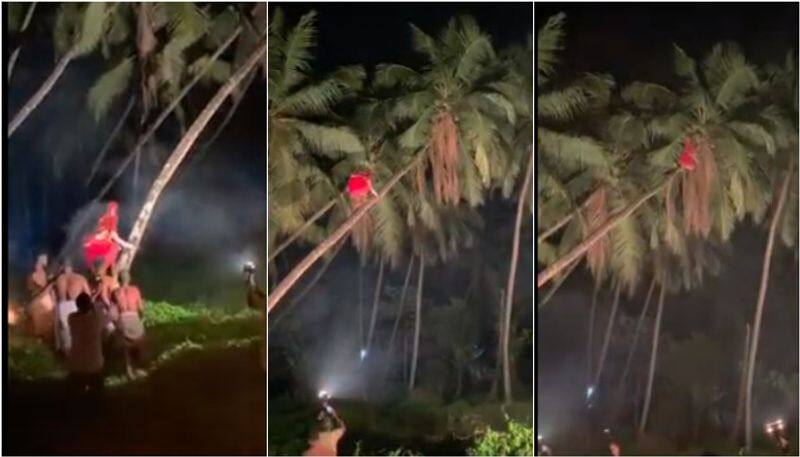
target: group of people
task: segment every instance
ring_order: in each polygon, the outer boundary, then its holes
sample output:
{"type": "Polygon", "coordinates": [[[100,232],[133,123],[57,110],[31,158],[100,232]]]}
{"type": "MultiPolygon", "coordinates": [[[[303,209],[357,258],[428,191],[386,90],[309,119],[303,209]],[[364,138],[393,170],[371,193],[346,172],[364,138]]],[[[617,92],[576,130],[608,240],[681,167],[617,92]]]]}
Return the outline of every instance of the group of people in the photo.
{"type": "Polygon", "coordinates": [[[58,273],[53,276],[47,275],[48,256],[42,253],[37,259],[34,270],[28,278],[28,290],[32,298],[27,310],[31,332],[52,346],[65,360],[71,376],[82,389],[100,388],[102,383],[102,376],[105,360],[103,349],[109,339],[121,343],[125,357],[128,376],[134,378],[142,374],[141,368],[144,364],[144,344],[145,330],[142,319],[144,302],[139,288],[132,283],[128,270],[118,274],[111,268],[103,268],[103,261],[96,261],[91,281],[74,269],[70,262],[66,261],[60,265],[58,273]]]}
{"type": "Polygon", "coordinates": [[[55,275],[48,272],[49,260],[47,254],[40,254],[27,281],[27,287],[31,298],[26,309],[31,333],[51,345],[65,360],[71,377],[82,390],[98,389],[102,387],[103,370],[105,365],[104,348],[106,342],[120,342],[125,356],[128,377],[134,378],[143,375],[145,330],[142,319],[144,302],[139,288],[131,283],[129,270],[117,272],[117,256],[123,250],[133,247],[117,234],[117,204],[112,201],[98,221],[96,230],[84,239],[83,252],[86,263],[92,274],[91,280],[75,270],[69,260],[61,262],[55,275]]]}

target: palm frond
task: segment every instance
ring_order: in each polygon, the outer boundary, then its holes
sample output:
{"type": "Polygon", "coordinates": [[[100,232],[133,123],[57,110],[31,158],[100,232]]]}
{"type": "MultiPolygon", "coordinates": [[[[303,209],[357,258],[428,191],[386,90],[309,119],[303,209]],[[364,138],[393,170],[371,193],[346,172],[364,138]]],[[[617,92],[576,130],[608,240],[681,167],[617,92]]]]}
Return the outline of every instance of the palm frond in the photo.
{"type": "Polygon", "coordinates": [[[93,114],[95,121],[98,122],[106,113],[116,98],[123,93],[129,84],[133,69],[133,57],[127,57],[112,69],[102,75],[89,91],[88,98],[89,107],[93,114]]]}

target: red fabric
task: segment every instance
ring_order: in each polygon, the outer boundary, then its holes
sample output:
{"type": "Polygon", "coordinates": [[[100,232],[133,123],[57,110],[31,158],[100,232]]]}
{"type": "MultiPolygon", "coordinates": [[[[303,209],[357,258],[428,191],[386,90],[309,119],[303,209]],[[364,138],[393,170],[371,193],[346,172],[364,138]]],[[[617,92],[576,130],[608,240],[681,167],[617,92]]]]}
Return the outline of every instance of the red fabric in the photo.
{"type": "Polygon", "coordinates": [[[371,175],[368,171],[364,172],[356,172],[351,175],[348,181],[347,188],[351,198],[358,199],[361,197],[366,197],[370,192],[372,188],[371,175]]]}
{"type": "Polygon", "coordinates": [[[117,206],[116,202],[110,202],[106,211],[100,218],[95,232],[84,239],[84,256],[88,267],[92,270],[97,259],[104,259],[103,269],[107,268],[115,263],[120,250],[119,247],[113,239],[113,235],[117,230],[118,221],[117,206]]]}
{"type": "Polygon", "coordinates": [[[697,162],[696,156],[697,150],[697,146],[690,137],[684,138],[684,148],[680,156],[678,161],[678,165],[682,168],[689,171],[694,170],[697,162]]]}

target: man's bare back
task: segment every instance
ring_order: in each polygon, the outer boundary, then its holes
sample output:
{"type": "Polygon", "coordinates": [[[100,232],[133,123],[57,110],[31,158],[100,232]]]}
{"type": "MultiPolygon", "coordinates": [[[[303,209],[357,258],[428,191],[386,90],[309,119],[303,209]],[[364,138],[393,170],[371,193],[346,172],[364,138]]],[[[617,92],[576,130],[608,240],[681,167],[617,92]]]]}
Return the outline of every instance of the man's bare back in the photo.
{"type": "Polygon", "coordinates": [[[143,302],[140,291],[137,286],[129,285],[125,286],[123,285],[113,291],[113,301],[117,306],[120,313],[129,312],[134,312],[139,313],[142,309],[143,302]]]}
{"type": "Polygon", "coordinates": [[[100,277],[100,282],[98,286],[98,293],[99,297],[103,304],[107,306],[111,306],[113,298],[112,295],[115,289],[119,287],[118,281],[111,275],[104,275],[100,277]]]}
{"type": "Polygon", "coordinates": [[[67,301],[74,301],[82,293],[86,293],[91,296],[91,291],[87,279],[82,275],[74,272],[69,269],[60,274],[56,280],[56,290],[58,299],[60,302],[67,301]]]}

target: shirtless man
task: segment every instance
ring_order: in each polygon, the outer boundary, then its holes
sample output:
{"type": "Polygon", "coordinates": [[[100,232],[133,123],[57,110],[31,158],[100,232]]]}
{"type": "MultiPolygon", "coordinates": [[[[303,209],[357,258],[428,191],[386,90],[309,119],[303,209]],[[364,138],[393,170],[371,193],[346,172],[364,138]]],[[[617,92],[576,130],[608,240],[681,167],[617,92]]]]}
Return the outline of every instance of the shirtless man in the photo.
{"type": "Polygon", "coordinates": [[[309,447],[303,454],[303,456],[337,456],[338,443],[346,431],[346,427],[343,421],[337,414],[333,408],[325,401],[323,404],[323,408],[318,417],[318,423],[314,435],[309,441],[309,447]]]}
{"type": "Polygon", "coordinates": [[[53,338],[55,298],[52,285],[50,284],[46,269],[48,264],[48,256],[45,254],[40,254],[37,258],[33,273],[27,278],[27,288],[29,293],[30,301],[27,311],[30,321],[30,327],[31,333],[36,337],[49,341],[53,338]]]}
{"type": "Polygon", "coordinates": [[[56,340],[56,349],[64,354],[69,354],[71,346],[71,337],[68,318],[70,314],[77,311],[77,307],[75,301],[80,294],[85,293],[91,296],[91,291],[87,279],[82,275],[74,272],[70,262],[65,262],[62,269],[62,273],[57,277],[55,284],[58,303],[56,307],[55,332],[56,340]]]}
{"type": "Polygon", "coordinates": [[[106,330],[112,332],[119,317],[119,310],[113,299],[113,293],[119,286],[119,282],[116,277],[110,274],[106,270],[102,268],[103,263],[102,259],[95,262],[95,271],[96,289],[93,297],[94,301],[100,304],[107,319],[108,323],[106,330]]]}
{"type": "Polygon", "coordinates": [[[130,283],[130,275],[127,270],[120,273],[121,285],[112,292],[112,300],[119,312],[119,317],[117,323],[117,328],[123,340],[127,371],[129,378],[134,379],[138,373],[134,369],[134,364],[141,366],[143,362],[145,328],[142,321],[142,314],[144,307],[144,302],[138,287],[130,283]]]}

